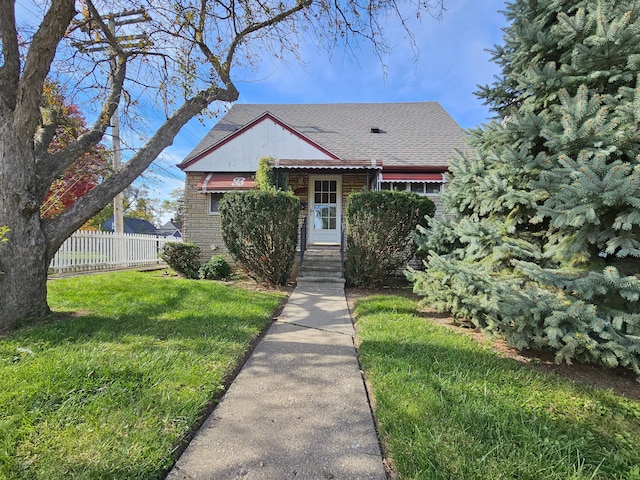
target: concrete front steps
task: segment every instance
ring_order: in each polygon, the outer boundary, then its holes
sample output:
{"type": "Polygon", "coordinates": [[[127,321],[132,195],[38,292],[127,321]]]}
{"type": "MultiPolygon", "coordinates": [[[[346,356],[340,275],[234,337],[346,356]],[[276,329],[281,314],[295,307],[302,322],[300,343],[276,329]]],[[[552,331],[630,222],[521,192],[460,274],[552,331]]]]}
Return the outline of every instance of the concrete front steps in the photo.
{"type": "Polygon", "coordinates": [[[305,251],[303,263],[297,281],[297,285],[322,284],[344,286],[345,282],[342,272],[342,268],[340,248],[336,246],[311,246],[305,251]]]}

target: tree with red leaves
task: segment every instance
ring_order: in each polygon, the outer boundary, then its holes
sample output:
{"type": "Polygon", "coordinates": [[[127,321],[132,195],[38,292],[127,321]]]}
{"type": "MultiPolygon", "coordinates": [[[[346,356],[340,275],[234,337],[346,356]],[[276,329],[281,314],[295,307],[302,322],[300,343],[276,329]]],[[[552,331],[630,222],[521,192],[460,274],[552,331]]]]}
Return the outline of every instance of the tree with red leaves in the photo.
{"type": "MultiPolygon", "coordinates": [[[[101,181],[110,171],[109,153],[103,144],[98,144],[84,153],[57,178],[52,182],[44,201],[40,208],[42,218],[54,218],[71,205],[98,185],[101,181]]],[[[45,85],[42,100],[42,111],[55,111],[58,118],[58,124],[55,135],[49,146],[49,153],[54,153],[63,149],[88,130],[84,117],[80,112],[77,105],[67,102],[56,84],[49,82],[45,85]]]]}

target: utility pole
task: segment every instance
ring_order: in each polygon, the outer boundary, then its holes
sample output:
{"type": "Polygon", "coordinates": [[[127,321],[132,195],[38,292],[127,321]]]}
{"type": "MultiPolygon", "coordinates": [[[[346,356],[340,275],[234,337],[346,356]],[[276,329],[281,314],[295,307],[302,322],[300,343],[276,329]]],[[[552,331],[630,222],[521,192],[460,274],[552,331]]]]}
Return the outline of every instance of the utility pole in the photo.
{"type": "MultiPolygon", "coordinates": [[[[115,174],[121,169],[121,154],[120,133],[119,110],[119,104],[114,111],[111,122],[112,144],[113,152],[112,165],[115,174]]],[[[122,191],[114,197],[113,203],[114,207],[113,212],[113,232],[118,235],[124,234],[124,219],[123,196],[122,191]]],[[[108,26],[111,33],[115,35],[116,24],[115,15],[110,14],[108,26]]],[[[111,53],[110,60],[110,70],[112,75],[116,68],[116,61],[115,56],[111,53]]]]}
{"type": "MultiPolygon", "coordinates": [[[[122,25],[140,23],[148,21],[149,19],[144,9],[107,14],[108,26],[111,33],[116,36],[116,28],[122,25]]],[[[112,119],[111,126],[113,154],[113,168],[115,174],[121,169],[121,152],[120,135],[119,106],[116,106],[112,119]]],[[[123,193],[118,193],[114,199],[114,220],[113,225],[115,234],[124,234],[124,218],[123,197],[123,193]]],[[[129,42],[134,41],[139,41],[138,45],[129,43],[129,46],[137,46],[141,47],[149,43],[147,35],[135,35],[137,36],[115,37],[119,41],[126,40],[129,42]]],[[[111,72],[115,72],[116,64],[115,52],[111,52],[110,58],[111,66],[111,72]]]]}
{"type": "MultiPolygon", "coordinates": [[[[117,35],[116,29],[121,26],[146,22],[150,20],[144,8],[135,10],[127,10],[116,13],[110,13],[102,17],[108,20],[107,26],[110,32],[116,39],[122,48],[142,48],[151,44],[146,34],[128,35],[117,35]]],[[[112,147],[112,165],[114,173],[118,172],[122,166],[120,134],[119,106],[116,106],[111,121],[112,147]]],[[[111,77],[116,68],[116,53],[100,35],[96,39],[76,44],[83,52],[108,51],[110,58],[110,73],[111,77]]],[[[115,234],[124,234],[123,194],[119,192],[114,199],[114,214],[113,229],[115,234]]],[[[91,23],[89,20],[88,26],[87,31],[90,29],[91,23]]]]}

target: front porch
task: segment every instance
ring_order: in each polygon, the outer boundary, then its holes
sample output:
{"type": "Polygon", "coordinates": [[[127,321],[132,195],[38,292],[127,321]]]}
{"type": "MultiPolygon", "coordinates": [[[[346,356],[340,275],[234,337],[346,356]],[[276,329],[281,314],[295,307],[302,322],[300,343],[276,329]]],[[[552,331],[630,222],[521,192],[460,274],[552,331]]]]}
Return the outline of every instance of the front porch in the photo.
{"type": "Polygon", "coordinates": [[[339,246],[343,243],[345,219],[344,210],[350,193],[376,189],[381,166],[371,162],[362,162],[358,165],[354,165],[327,168],[326,164],[321,168],[312,168],[306,161],[302,166],[295,163],[275,160],[274,170],[278,179],[282,179],[281,187],[290,188],[300,200],[301,204],[299,223],[301,231],[300,240],[306,248],[328,246],[339,246]]]}

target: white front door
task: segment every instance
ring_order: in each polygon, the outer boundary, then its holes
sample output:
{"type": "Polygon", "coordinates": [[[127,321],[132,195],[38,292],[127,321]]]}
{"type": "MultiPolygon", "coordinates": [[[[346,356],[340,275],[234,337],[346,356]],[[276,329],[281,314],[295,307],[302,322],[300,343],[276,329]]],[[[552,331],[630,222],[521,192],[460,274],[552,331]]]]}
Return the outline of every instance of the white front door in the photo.
{"type": "Polygon", "coordinates": [[[325,244],[340,244],[341,216],[341,176],[319,175],[309,175],[309,204],[310,210],[309,243],[318,245],[325,244]]]}

